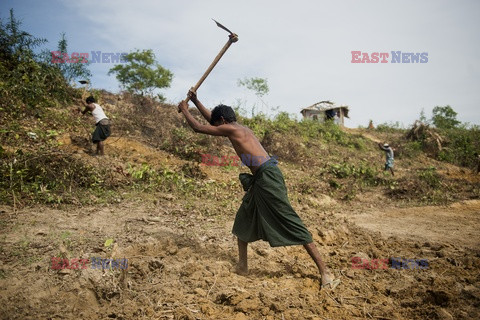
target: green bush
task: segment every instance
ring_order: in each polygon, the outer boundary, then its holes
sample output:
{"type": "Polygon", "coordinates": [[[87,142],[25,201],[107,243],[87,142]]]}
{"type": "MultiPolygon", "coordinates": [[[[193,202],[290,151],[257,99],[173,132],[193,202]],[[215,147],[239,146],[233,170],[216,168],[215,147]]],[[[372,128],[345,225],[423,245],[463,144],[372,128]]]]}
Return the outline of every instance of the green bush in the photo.
{"type": "Polygon", "coordinates": [[[418,174],[419,179],[427,184],[430,188],[435,189],[439,188],[441,185],[441,179],[434,166],[433,166],[428,167],[428,168],[420,170],[419,175],[418,174]]]}
{"type": "Polygon", "coordinates": [[[12,153],[4,152],[0,154],[0,175],[2,178],[0,182],[0,199],[6,203],[13,204],[15,197],[18,201],[24,199],[27,201],[53,203],[61,203],[70,202],[71,198],[76,198],[75,194],[77,190],[85,188],[86,189],[97,190],[99,186],[103,186],[104,182],[102,173],[97,171],[94,167],[85,164],[75,158],[71,155],[53,151],[38,151],[34,153],[25,152],[19,149],[12,153]]]}
{"type": "Polygon", "coordinates": [[[438,157],[439,160],[446,161],[456,165],[473,168],[476,164],[476,160],[475,153],[480,153],[480,129],[477,125],[470,128],[464,127],[445,129],[441,131],[442,135],[446,137],[445,147],[439,152],[438,157]]]}
{"type": "Polygon", "coordinates": [[[378,170],[370,166],[366,163],[352,164],[345,162],[344,163],[330,164],[328,168],[328,172],[332,174],[337,178],[343,179],[346,178],[351,178],[358,179],[362,185],[375,186],[380,184],[383,180],[378,177],[378,170]]]}
{"type": "Polygon", "coordinates": [[[395,148],[395,156],[401,159],[402,158],[413,158],[417,157],[422,153],[423,145],[421,141],[410,141],[406,143],[395,148]]]}
{"type": "Polygon", "coordinates": [[[388,123],[384,123],[377,125],[376,130],[376,131],[380,132],[391,133],[402,131],[404,131],[401,124],[398,121],[394,123],[392,122],[388,123]]]}
{"type": "Polygon", "coordinates": [[[297,126],[297,122],[289,117],[289,114],[286,112],[281,112],[276,115],[276,116],[272,124],[273,129],[285,133],[291,131],[296,131],[297,126]]]}
{"type": "Polygon", "coordinates": [[[264,138],[266,133],[270,130],[272,130],[272,120],[268,119],[265,115],[261,114],[258,114],[251,118],[249,118],[241,117],[239,120],[242,124],[246,126],[252,130],[256,136],[260,141],[264,138]]]}

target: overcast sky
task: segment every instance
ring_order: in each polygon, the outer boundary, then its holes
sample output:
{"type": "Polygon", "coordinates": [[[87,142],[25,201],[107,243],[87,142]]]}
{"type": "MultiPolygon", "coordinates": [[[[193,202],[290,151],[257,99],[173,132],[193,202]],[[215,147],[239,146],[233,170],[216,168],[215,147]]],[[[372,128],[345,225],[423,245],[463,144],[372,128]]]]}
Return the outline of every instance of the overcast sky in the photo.
{"type": "MultiPolygon", "coordinates": [[[[187,0],[163,1],[83,0],[69,1],[1,0],[0,5],[0,16],[4,22],[13,7],[16,17],[23,22],[23,29],[35,36],[45,38],[49,41],[43,48],[55,51],[61,33],[66,32],[69,53],[97,51],[119,53],[142,49],[153,49],[158,62],[174,74],[171,87],[162,91],[168,102],[177,103],[184,98],[188,89],[196,83],[228,38],[226,32],[216,27],[211,18],[217,20],[239,35],[239,41],[233,44],[199,90],[198,95],[205,105],[212,107],[220,103],[236,105],[241,98],[247,107],[259,101],[236,84],[238,79],[257,77],[267,79],[270,91],[263,99],[270,107],[298,115],[301,109],[325,99],[350,106],[350,119],[345,120],[348,127],[366,126],[371,118],[375,124],[398,121],[407,127],[418,117],[423,107],[428,118],[434,105],[450,105],[457,111],[459,121],[480,124],[480,58],[480,1],[328,1],[286,0],[202,1],[187,0]],[[352,63],[352,51],[389,53],[388,63],[352,63]],[[428,63],[392,63],[392,50],[407,53],[427,53],[428,63]]],[[[106,75],[113,63],[96,63],[90,65],[93,87],[117,92],[120,86],[114,76],[106,75]]]]}

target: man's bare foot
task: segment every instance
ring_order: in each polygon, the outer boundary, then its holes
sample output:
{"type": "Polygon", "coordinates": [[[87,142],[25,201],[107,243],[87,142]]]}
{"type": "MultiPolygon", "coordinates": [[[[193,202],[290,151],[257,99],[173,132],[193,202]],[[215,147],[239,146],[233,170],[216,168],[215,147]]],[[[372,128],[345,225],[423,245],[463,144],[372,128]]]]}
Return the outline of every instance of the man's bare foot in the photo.
{"type": "Polygon", "coordinates": [[[235,271],[238,274],[244,276],[248,275],[248,267],[240,264],[237,264],[235,271]]]}
{"type": "Polygon", "coordinates": [[[334,275],[329,271],[328,271],[323,274],[322,274],[321,278],[322,286],[325,285],[335,279],[334,275]]]}
{"type": "Polygon", "coordinates": [[[325,288],[333,290],[334,289],[339,285],[340,281],[340,279],[335,279],[334,275],[329,271],[322,275],[322,283],[321,287],[322,289],[325,288]]]}

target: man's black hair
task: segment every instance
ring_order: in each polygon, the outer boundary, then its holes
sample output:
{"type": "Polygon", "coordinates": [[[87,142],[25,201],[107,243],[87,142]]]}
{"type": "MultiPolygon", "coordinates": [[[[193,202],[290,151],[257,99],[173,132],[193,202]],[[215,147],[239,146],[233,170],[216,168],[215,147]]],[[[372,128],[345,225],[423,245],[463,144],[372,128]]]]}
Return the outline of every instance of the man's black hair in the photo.
{"type": "Polygon", "coordinates": [[[86,102],[87,104],[92,103],[96,103],[96,101],[94,97],[92,96],[90,96],[86,98],[86,102]]]}
{"type": "Polygon", "coordinates": [[[223,117],[226,122],[228,123],[237,121],[235,113],[233,109],[229,106],[227,106],[222,104],[217,106],[212,110],[210,124],[212,125],[223,117]]]}

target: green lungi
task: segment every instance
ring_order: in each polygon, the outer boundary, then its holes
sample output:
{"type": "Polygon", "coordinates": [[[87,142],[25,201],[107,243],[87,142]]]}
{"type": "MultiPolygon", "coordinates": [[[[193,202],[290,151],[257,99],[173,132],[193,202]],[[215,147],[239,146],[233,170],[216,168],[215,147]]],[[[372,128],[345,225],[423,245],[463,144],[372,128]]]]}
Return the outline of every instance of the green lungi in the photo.
{"type": "Polygon", "coordinates": [[[260,166],[254,175],[242,173],[239,177],[243,187],[246,192],[236,216],[232,232],[241,240],[245,242],[253,242],[261,239],[268,242],[273,247],[295,245],[303,245],[313,242],[312,237],[299,217],[292,207],[288,199],[287,192],[283,176],[277,165],[278,161],[271,157],[269,160],[260,166]]]}

